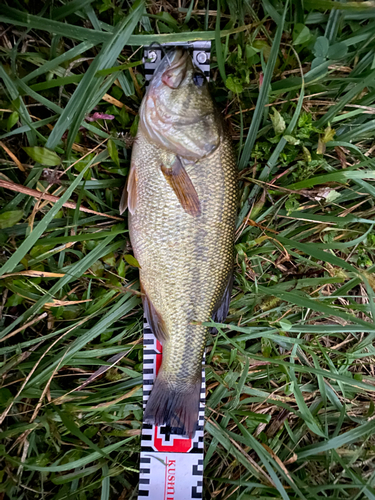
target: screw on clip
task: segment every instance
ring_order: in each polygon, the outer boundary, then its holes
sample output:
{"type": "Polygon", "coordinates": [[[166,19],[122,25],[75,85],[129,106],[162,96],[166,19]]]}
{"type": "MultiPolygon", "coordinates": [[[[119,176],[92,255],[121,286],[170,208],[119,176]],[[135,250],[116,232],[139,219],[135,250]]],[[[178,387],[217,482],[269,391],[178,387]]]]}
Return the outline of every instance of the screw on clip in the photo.
{"type": "Polygon", "coordinates": [[[199,64],[204,64],[206,62],[207,58],[207,54],[205,52],[201,52],[197,54],[196,58],[199,64]]]}
{"type": "Polygon", "coordinates": [[[157,55],[155,51],[149,51],[148,54],[148,59],[152,60],[149,62],[154,63],[156,61],[157,57],[157,55]]]}

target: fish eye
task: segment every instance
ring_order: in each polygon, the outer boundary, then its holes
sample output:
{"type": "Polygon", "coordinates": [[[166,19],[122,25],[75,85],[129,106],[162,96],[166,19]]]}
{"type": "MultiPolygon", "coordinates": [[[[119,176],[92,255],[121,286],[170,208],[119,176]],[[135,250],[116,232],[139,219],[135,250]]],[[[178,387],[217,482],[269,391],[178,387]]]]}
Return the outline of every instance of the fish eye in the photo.
{"type": "Polygon", "coordinates": [[[203,74],[196,72],[198,73],[194,73],[193,77],[193,81],[196,86],[201,87],[203,86],[205,82],[205,78],[203,74]]]}

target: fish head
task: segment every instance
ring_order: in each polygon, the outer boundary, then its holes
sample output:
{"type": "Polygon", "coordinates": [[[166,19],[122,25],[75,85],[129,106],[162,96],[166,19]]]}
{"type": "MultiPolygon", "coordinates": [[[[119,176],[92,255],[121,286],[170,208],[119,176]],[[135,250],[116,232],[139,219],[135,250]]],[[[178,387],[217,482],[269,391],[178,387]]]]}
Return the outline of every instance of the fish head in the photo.
{"type": "Polygon", "coordinates": [[[207,80],[202,72],[194,66],[190,54],[185,50],[177,49],[166,54],[157,68],[151,81],[141,106],[140,115],[140,127],[150,140],[162,148],[191,161],[197,161],[215,151],[221,142],[222,132],[221,120],[209,92],[207,80]]]}

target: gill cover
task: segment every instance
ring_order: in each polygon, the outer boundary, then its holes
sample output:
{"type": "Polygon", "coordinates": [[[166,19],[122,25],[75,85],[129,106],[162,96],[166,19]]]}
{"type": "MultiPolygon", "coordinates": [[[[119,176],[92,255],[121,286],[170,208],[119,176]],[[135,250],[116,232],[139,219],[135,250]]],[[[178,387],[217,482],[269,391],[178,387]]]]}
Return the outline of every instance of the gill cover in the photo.
{"type": "Polygon", "coordinates": [[[189,53],[178,48],[164,57],[155,72],[141,106],[140,113],[140,127],[150,140],[160,147],[173,153],[189,161],[195,162],[216,150],[220,143],[222,132],[221,122],[209,93],[206,80],[201,72],[194,67],[189,53]]]}

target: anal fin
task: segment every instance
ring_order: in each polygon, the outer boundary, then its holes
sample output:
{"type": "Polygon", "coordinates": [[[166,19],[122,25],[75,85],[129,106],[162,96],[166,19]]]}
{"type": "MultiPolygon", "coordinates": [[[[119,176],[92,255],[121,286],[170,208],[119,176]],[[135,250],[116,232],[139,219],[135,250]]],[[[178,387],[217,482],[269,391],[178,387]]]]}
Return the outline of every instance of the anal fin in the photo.
{"type": "Polygon", "coordinates": [[[155,336],[160,343],[163,344],[163,342],[167,340],[168,336],[166,330],[164,321],[153,305],[151,301],[141,285],[142,298],[144,314],[155,336]]]}
{"type": "Polygon", "coordinates": [[[185,212],[193,216],[199,216],[201,211],[199,198],[194,186],[189,176],[184,167],[180,158],[176,156],[175,160],[171,167],[169,168],[164,165],[161,166],[162,173],[173,190],[185,212]]]}

